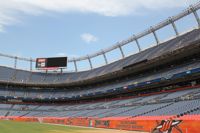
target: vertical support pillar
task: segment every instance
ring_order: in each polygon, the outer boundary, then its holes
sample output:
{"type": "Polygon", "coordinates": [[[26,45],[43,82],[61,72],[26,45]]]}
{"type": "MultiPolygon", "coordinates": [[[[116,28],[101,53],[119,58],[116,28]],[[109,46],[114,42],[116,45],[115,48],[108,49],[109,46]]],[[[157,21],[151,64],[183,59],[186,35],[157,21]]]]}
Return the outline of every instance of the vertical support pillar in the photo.
{"type": "Polygon", "coordinates": [[[156,41],[157,46],[159,44],[159,40],[155,31],[153,27],[150,27],[150,30],[153,34],[156,41]]]}
{"type": "Polygon", "coordinates": [[[200,21],[199,17],[197,13],[194,9],[193,6],[190,6],[190,10],[192,11],[197,22],[199,29],[200,27],[200,21]]]}
{"type": "Polygon", "coordinates": [[[108,64],[108,61],[105,53],[102,49],[102,54],[104,58],[106,65],[108,64]]]}
{"type": "Polygon", "coordinates": [[[141,49],[141,48],[137,38],[135,35],[133,35],[135,39],[136,44],[140,53],[141,49]]]}
{"type": "Polygon", "coordinates": [[[91,63],[91,59],[88,55],[88,60],[90,65],[91,71],[93,69],[92,62],[91,63]]]}
{"type": "Polygon", "coordinates": [[[14,60],[14,67],[16,70],[17,66],[17,58],[18,60],[17,55],[14,60]]]}
{"type": "Polygon", "coordinates": [[[119,48],[123,59],[125,56],[122,48],[120,45],[118,46],[119,48]]]}
{"type": "Polygon", "coordinates": [[[77,64],[75,59],[72,61],[74,62],[75,72],[78,72],[77,64]]]}
{"type": "Polygon", "coordinates": [[[30,71],[32,71],[32,65],[33,61],[31,57],[30,59],[30,71]]]}
{"type": "Polygon", "coordinates": [[[174,31],[177,37],[178,35],[179,37],[179,33],[176,26],[174,21],[173,21],[171,17],[169,17],[168,21],[169,19],[169,21],[172,25],[174,31]]]}

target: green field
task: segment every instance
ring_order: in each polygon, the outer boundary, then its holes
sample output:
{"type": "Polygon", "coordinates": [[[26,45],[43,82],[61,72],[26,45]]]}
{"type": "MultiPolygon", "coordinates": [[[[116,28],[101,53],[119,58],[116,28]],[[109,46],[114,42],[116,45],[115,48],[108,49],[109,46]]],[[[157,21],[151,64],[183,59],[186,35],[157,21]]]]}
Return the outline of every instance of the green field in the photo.
{"type": "Polygon", "coordinates": [[[75,127],[66,126],[54,125],[45,124],[35,123],[16,122],[10,121],[0,121],[0,133],[135,133],[137,132],[132,132],[116,130],[102,129],[87,128],[75,127]]]}

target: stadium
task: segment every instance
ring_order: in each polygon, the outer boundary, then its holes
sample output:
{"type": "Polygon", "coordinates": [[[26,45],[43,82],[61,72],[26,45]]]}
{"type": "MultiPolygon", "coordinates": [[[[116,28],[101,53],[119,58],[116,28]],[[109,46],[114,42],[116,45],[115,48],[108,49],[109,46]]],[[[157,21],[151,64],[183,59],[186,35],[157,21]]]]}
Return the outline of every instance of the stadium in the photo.
{"type": "Polygon", "coordinates": [[[85,56],[74,58],[37,58],[37,59],[15,56],[8,54],[1,53],[0,56],[14,62],[13,67],[0,66],[0,126],[3,133],[17,133],[17,128],[22,133],[30,130],[30,133],[35,132],[30,129],[47,128],[52,131],[42,131],[45,133],[92,133],[123,132],[168,133],[198,133],[200,124],[200,28],[200,21],[198,13],[200,6],[200,2],[190,6],[183,11],[140,33],[118,42],[112,46],[94,53],[85,56]],[[178,30],[176,22],[183,19],[189,15],[193,17],[195,24],[192,29],[182,32],[178,30]],[[168,26],[173,30],[174,36],[164,41],[159,40],[158,31],[168,26]],[[154,40],[155,45],[143,50],[140,40],[150,34],[154,40]],[[123,48],[133,42],[138,52],[128,56],[124,53],[123,48]],[[110,62],[106,54],[114,50],[119,50],[120,59],[110,62]],[[105,64],[99,67],[94,67],[93,62],[93,58],[100,56],[105,64]],[[81,71],[77,64],[81,61],[86,61],[89,67],[88,70],[81,71]],[[25,61],[30,70],[23,70],[17,67],[18,61],[25,61]],[[65,71],[65,65],[73,65],[73,72],[65,71]],[[30,127],[26,130],[19,129],[24,127],[30,127]],[[33,69],[35,64],[39,70],[33,69]],[[70,128],[68,130],[64,130],[65,126],[70,128]],[[6,129],[1,128],[8,126],[6,129]],[[62,130],[57,128],[63,128],[62,130]]]}

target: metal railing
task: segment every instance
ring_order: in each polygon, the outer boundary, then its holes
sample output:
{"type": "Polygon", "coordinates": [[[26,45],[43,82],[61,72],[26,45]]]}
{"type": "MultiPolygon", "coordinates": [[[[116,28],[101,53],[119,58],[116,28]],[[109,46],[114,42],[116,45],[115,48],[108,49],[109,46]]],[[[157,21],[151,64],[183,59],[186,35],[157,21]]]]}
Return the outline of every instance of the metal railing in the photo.
{"type": "MultiPolygon", "coordinates": [[[[197,22],[197,27],[200,28],[200,20],[197,11],[198,10],[200,9],[200,2],[197,3],[188,7],[190,8],[188,8],[177,15],[175,16],[170,17],[154,26],[152,26],[148,29],[138,34],[130,36],[130,37],[117,43],[110,47],[106,49],[104,49],[92,54],[76,58],[72,58],[68,60],[69,65],[71,63],[72,63],[74,67],[75,72],[76,72],[80,71],[77,65],[78,62],[84,61],[88,61],[90,68],[87,70],[93,69],[94,67],[92,60],[94,58],[100,56],[102,56],[105,63],[104,65],[106,65],[110,63],[108,59],[106,54],[109,52],[111,52],[114,50],[118,49],[120,50],[121,58],[119,59],[122,59],[126,57],[125,55],[122,47],[130,43],[135,42],[135,46],[136,45],[139,52],[140,52],[144,49],[141,48],[142,45],[141,45],[138,40],[150,34],[152,34],[154,38],[156,45],[159,45],[161,42],[158,37],[156,32],[161,29],[169,25],[172,27],[175,34],[175,37],[179,36],[180,34],[178,30],[175,22],[191,14],[193,14],[194,17],[196,22],[197,22]]],[[[30,66],[30,71],[34,70],[33,69],[33,62],[34,64],[36,60],[35,59],[22,57],[14,56],[0,53],[0,56],[13,59],[14,61],[14,68],[17,68],[17,64],[18,60],[25,61],[29,62],[30,66]]]]}

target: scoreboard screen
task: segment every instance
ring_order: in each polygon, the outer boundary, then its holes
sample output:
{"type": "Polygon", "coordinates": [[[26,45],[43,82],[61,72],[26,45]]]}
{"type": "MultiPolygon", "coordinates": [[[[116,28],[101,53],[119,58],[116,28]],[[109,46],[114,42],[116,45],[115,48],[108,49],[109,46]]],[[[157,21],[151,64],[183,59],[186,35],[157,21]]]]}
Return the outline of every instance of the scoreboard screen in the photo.
{"type": "Polygon", "coordinates": [[[55,57],[53,58],[37,58],[36,61],[36,68],[46,68],[61,67],[66,67],[67,65],[67,57],[55,57]]]}

